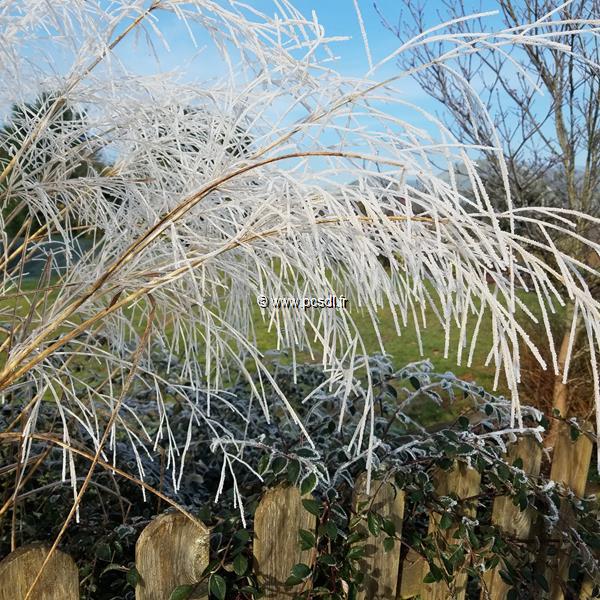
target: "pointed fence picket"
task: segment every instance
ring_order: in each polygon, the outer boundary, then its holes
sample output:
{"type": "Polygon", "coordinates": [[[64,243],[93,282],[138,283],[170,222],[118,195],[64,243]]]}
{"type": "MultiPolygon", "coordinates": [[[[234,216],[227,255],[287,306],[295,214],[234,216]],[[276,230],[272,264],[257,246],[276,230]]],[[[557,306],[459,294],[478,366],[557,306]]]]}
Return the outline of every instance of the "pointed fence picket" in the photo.
{"type": "MultiPolygon", "coordinates": [[[[311,496],[302,497],[297,487],[279,486],[265,492],[254,515],[254,569],[266,600],[295,598],[308,584],[289,586],[285,583],[294,565],[301,563],[311,566],[315,559],[315,550],[301,550],[298,533],[300,529],[316,532],[317,519],[302,503],[311,496]]],[[[140,577],[136,589],[136,600],[166,600],[177,586],[190,585],[198,581],[209,562],[210,530],[200,522],[180,513],[166,513],[153,520],[140,535],[136,547],[136,567],[140,577]]],[[[423,583],[430,567],[424,559],[410,550],[401,562],[401,544],[397,542],[385,553],[382,542],[388,534],[381,532],[376,536],[367,531],[366,552],[359,565],[366,576],[358,593],[359,600],[390,600],[419,597],[423,600],[435,600],[453,597],[462,600],[466,595],[467,574],[463,571],[456,572],[450,587],[443,581],[423,583]]],[[[570,427],[563,427],[558,436],[551,473],[553,480],[572,489],[579,496],[584,495],[586,478],[590,463],[592,444],[590,437],[583,435],[571,440],[570,427]]],[[[0,600],[22,600],[36,577],[48,552],[45,546],[31,545],[19,549],[0,561],[0,600]]],[[[402,536],[405,494],[388,481],[373,480],[368,491],[365,476],[358,478],[353,506],[378,514],[393,522],[397,536],[402,536]]],[[[78,572],[74,560],[57,550],[52,556],[31,596],[32,600],[79,600],[78,572]]],[[[452,469],[435,474],[437,493],[463,502],[463,510],[468,517],[475,518],[480,484],[480,475],[464,463],[455,462],[452,469]]],[[[491,521],[504,533],[514,539],[525,539],[534,535],[531,513],[514,505],[511,498],[495,498],[491,521]]],[[[536,476],[540,471],[541,448],[532,438],[523,438],[509,448],[508,461],[522,460],[524,473],[536,476]]],[[[550,585],[550,599],[557,600],[564,598],[564,584],[569,564],[569,556],[559,553],[547,578],[550,585]]],[[[510,588],[500,577],[501,564],[484,576],[481,600],[506,600],[510,588]]],[[[459,547],[452,527],[441,528],[441,514],[432,514],[429,523],[429,533],[433,533],[451,550],[459,547]]],[[[586,578],[577,594],[583,600],[592,600],[595,584],[586,578]]],[[[205,586],[196,588],[191,598],[208,598],[205,586]]],[[[561,519],[567,523],[569,514],[562,514],[561,519]]]]}
{"type": "Polygon", "coordinates": [[[316,526],[316,517],[306,510],[302,503],[300,491],[294,487],[279,486],[266,492],[259,504],[255,513],[253,550],[254,554],[254,568],[260,585],[264,592],[263,598],[276,600],[294,597],[308,585],[303,583],[297,586],[287,586],[285,582],[296,564],[310,564],[313,558],[311,550],[301,550],[298,537],[300,529],[314,531],[316,526]]]}
{"type": "MultiPolygon", "coordinates": [[[[502,496],[495,498],[492,511],[492,523],[500,529],[504,534],[520,540],[528,539],[532,523],[532,511],[528,508],[522,511],[519,506],[514,504],[510,497],[502,496]]],[[[522,468],[525,474],[535,477],[539,474],[541,465],[542,448],[533,437],[523,437],[510,446],[507,456],[507,461],[512,464],[519,458],[523,464],[522,468]]],[[[484,574],[481,596],[481,600],[501,600],[505,599],[511,586],[503,580],[500,573],[504,565],[500,563],[497,567],[484,574]]]]}
{"type": "MultiPolygon", "coordinates": [[[[590,438],[584,434],[579,435],[576,440],[571,440],[571,428],[563,423],[560,429],[554,452],[554,456],[550,475],[551,479],[571,489],[578,496],[584,495],[592,454],[593,444],[590,438]]],[[[560,551],[548,570],[546,578],[550,585],[550,600],[561,600],[565,598],[564,581],[567,579],[570,561],[569,554],[560,551]]],[[[569,516],[567,507],[561,507],[559,527],[563,524],[568,527],[569,516]]]]}
{"type": "MultiPolygon", "coordinates": [[[[446,600],[451,592],[457,600],[463,600],[466,590],[467,576],[465,572],[456,573],[453,583],[453,587],[451,591],[443,580],[433,583],[425,583],[423,580],[429,571],[428,563],[414,551],[410,550],[403,564],[401,577],[399,598],[406,598],[419,597],[423,600],[446,600]]],[[[475,510],[476,502],[467,500],[478,495],[480,483],[480,473],[461,462],[455,461],[453,468],[449,472],[439,471],[436,477],[437,483],[436,488],[437,494],[441,496],[450,496],[460,501],[466,501],[465,514],[475,517],[475,510]]],[[[455,532],[453,527],[446,529],[440,528],[441,514],[431,514],[429,524],[428,533],[433,534],[440,539],[440,543],[450,546],[458,545],[452,537],[455,532]]]]}

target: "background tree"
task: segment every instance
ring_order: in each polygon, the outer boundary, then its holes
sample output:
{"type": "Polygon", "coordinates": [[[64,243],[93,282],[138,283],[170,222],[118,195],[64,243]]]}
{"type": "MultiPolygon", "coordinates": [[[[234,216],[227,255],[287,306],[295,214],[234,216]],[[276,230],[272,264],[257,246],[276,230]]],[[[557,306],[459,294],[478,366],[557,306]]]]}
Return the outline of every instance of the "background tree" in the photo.
{"type": "MultiPolygon", "coordinates": [[[[31,192],[31,185],[51,179],[56,180],[81,178],[100,173],[106,166],[98,144],[90,131],[86,112],[66,102],[52,117],[43,135],[37,137],[35,142],[22,159],[19,170],[0,184],[5,231],[10,239],[17,234],[24,235],[23,224],[30,215],[33,221],[33,226],[43,224],[45,219],[43,211],[36,211],[32,204],[23,201],[24,196],[31,192]]],[[[17,103],[12,105],[11,113],[6,123],[0,130],[0,170],[4,169],[22,145],[28,135],[41,120],[48,116],[49,109],[57,99],[57,94],[50,92],[43,92],[33,102],[17,103]]]]}
{"type": "MultiPolygon", "coordinates": [[[[589,27],[587,33],[575,34],[573,19],[597,18],[600,13],[598,0],[522,2],[498,0],[496,6],[504,26],[512,31],[546,33],[552,36],[553,43],[548,45],[530,44],[506,48],[489,45],[495,36],[484,37],[477,51],[444,56],[450,47],[448,39],[429,44],[419,44],[400,54],[398,61],[403,69],[413,69],[414,77],[428,94],[443,104],[446,124],[459,141],[476,148],[481,157],[477,174],[492,204],[500,210],[518,210],[527,215],[527,207],[538,206],[599,215],[600,208],[600,44],[597,36],[589,27]],[[417,67],[429,64],[427,70],[417,67]]],[[[571,325],[575,308],[571,300],[564,311],[563,323],[555,348],[551,348],[555,372],[552,405],[564,415],[568,412],[568,385],[566,381],[565,364],[570,351],[571,325]]],[[[451,21],[448,30],[457,39],[467,40],[497,25],[489,15],[474,19],[463,18],[480,10],[478,5],[449,0],[436,18],[451,21]]],[[[384,19],[385,25],[400,37],[408,29],[415,33],[423,32],[432,24],[425,4],[407,0],[397,28],[384,19]]],[[[556,247],[574,254],[584,263],[598,264],[598,253],[571,236],[555,235],[556,247]]],[[[534,240],[547,242],[549,231],[538,223],[525,219],[516,226],[534,240]]],[[[577,234],[598,241],[598,224],[576,219],[577,234]]],[[[467,194],[473,196],[472,174],[463,172],[469,182],[467,194]]],[[[553,248],[543,250],[545,260],[553,263],[553,248]]],[[[583,325],[579,322],[574,339],[580,339],[583,325]]],[[[587,282],[592,286],[596,277],[587,282]]]]}

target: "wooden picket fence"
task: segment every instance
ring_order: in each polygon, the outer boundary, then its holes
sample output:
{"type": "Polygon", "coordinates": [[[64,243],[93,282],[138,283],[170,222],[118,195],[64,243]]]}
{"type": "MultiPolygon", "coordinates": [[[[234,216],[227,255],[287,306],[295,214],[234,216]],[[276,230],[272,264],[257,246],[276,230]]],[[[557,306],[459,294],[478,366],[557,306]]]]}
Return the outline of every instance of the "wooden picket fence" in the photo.
{"type": "MultiPolygon", "coordinates": [[[[167,600],[175,586],[196,583],[209,561],[209,528],[179,513],[166,513],[158,517],[142,531],[136,546],[136,567],[142,579],[136,588],[136,600],[167,600]]],[[[277,487],[266,492],[257,508],[254,519],[254,571],[267,600],[294,598],[303,587],[289,588],[284,583],[296,563],[310,564],[314,558],[311,550],[301,550],[298,541],[298,529],[315,530],[316,518],[303,507],[300,491],[293,487],[277,487]]],[[[457,572],[450,590],[444,581],[426,584],[423,580],[429,569],[426,560],[410,550],[401,563],[401,545],[397,543],[388,553],[384,551],[381,536],[370,535],[366,542],[366,553],[360,565],[365,577],[359,600],[392,600],[417,597],[427,599],[466,598],[467,573],[457,572]]],[[[588,437],[581,436],[573,442],[566,427],[560,433],[554,453],[550,478],[569,487],[579,496],[584,494],[593,445],[588,437]]],[[[0,562],[0,600],[19,600],[24,598],[48,551],[42,545],[29,545],[14,552],[0,562]]],[[[78,571],[73,559],[58,550],[53,554],[31,596],[32,600],[79,600],[78,571]]],[[[359,479],[355,493],[355,503],[372,499],[372,509],[394,522],[397,533],[401,534],[404,515],[404,492],[396,490],[390,483],[373,482],[369,496],[366,491],[366,478],[359,479]]],[[[438,479],[438,493],[464,499],[477,496],[480,484],[480,474],[463,463],[456,463],[451,471],[442,473],[438,479]]],[[[533,525],[531,515],[515,506],[509,498],[499,497],[494,500],[492,519],[506,534],[521,539],[528,538],[533,525]]],[[[509,459],[522,458],[524,470],[534,477],[539,474],[542,449],[532,438],[523,438],[509,448],[509,459]]],[[[569,566],[569,556],[559,554],[545,575],[550,587],[549,598],[557,600],[565,597],[563,589],[569,566]]],[[[485,574],[480,598],[495,600],[506,598],[509,588],[500,575],[501,564],[485,574]]],[[[439,515],[430,518],[429,531],[436,531],[452,542],[453,529],[438,529],[439,515]]],[[[579,593],[579,599],[591,600],[594,584],[585,579],[579,593]]],[[[206,591],[198,593],[194,598],[206,598],[206,591]]],[[[474,504],[470,510],[474,518],[476,509],[474,504]]]]}

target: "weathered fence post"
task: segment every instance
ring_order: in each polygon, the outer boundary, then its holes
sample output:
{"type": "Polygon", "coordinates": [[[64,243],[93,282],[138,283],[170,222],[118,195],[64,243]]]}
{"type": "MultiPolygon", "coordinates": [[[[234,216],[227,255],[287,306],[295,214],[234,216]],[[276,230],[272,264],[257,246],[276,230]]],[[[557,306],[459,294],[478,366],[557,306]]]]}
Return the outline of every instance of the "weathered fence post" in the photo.
{"type": "MultiPolygon", "coordinates": [[[[492,514],[492,523],[498,527],[505,534],[518,539],[528,539],[532,524],[532,511],[528,509],[521,511],[518,505],[516,507],[509,496],[495,497],[492,514]]],[[[515,443],[510,446],[507,457],[507,461],[512,464],[519,457],[523,463],[523,470],[527,475],[535,477],[539,474],[541,463],[542,449],[539,443],[531,436],[521,438],[515,443]]],[[[503,567],[500,563],[496,568],[487,572],[484,576],[481,598],[492,600],[504,600],[507,596],[510,586],[500,577],[500,571],[503,567]]]]}
{"type": "Polygon", "coordinates": [[[264,593],[263,599],[293,598],[303,589],[303,585],[291,587],[285,585],[294,565],[300,563],[311,566],[314,556],[311,550],[301,550],[299,539],[299,530],[304,529],[314,532],[316,527],[316,517],[307,511],[302,504],[302,498],[297,488],[280,486],[267,491],[261,500],[255,513],[253,542],[255,569],[260,587],[264,593]]]}
{"type": "MultiPolygon", "coordinates": [[[[193,521],[182,513],[167,513],[159,516],[143,530],[136,544],[136,567],[141,577],[141,581],[136,587],[136,600],[166,600],[177,586],[196,583],[209,562],[209,528],[198,522],[193,521]]],[[[206,592],[198,590],[191,598],[206,598],[206,592]]]]}
{"type": "MultiPolygon", "coordinates": [[[[42,545],[32,544],[18,549],[10,554],[0,562],[0,600],[22,600],[26,595],[48,553],[48,548],[42,545]]],[[[79,583],[78,570],[74,561],[65,553],[55,550],[52,555],[32,593],[32,598],[36,600],[79,600],[79,583]]]]}
{"type": "MultiPolygon", "coordinates": [[[[357,595],[358,600],[395,600],[398,581],[401,546],[398,540],[389,552],[385,552],[383,545],[383,539],[388,536],[382,531],[376,536],[372,535],[365,526],[363,530],[370,535],[365,542],[366,550],[366,555],[359,563],[364,580],[357,595]]],[[[393,483],[375,480],[371,482],[370,494],[366,492],[367,476],[363,473],[356,482],[354,503],[357,508],[365,502],[369,503],[369,509],[374,512],[389,520],[394,524],[397,536],[401,536],[404,510],[404,492],[396,489],[393,483]]]]}
{"type": "MultiPolygon", "coordinates": [[[[571,438],[569,424],[562,423],[553,453],[550,479],[569,488],[578,496],[584,495],[591,459],[593,444],[587,435],[581,434],[574,442],[571,438]]],[[[546,571],[546,578],[550,586],[550,600],[562,600],[564,596],[564,586],[567,582],[570,560],[567,554],[559,552],[554,564],[546,571]]],[[[565,511],[562,511],[561,517],[566,517],[565,511]]]]}
{"type": "MultiPolygon", "coordinates": [[[[410,598],[418,595],[423,600],[446,600],[450,595],[450,591],[444,581],[429,584],[422,581],[429,571],[427,562],[410,550],[402,566],[399,598],[410,598]]],[[[459,500],[477,495],[480,488],[480,475],[478,471],[469,467],[464,463],[456,461],[453,468],[450,472],[440,471],[437,476],[438,483],[436,491],[438,495],[455,495],[459,500]]],[[[455,532],[454,527],[444,530],[439,529],[440,515],[435,514],[430,517],[429,526],[429,533],[436,532],[450,544],[454,543],[452,537],[455,532]]],[[[453,598],[461,600],[465,597],[467,578],[467,574],[462,571],[455,573],[453,588],[453,598]]],[[[466,509],[465,513],[475,516],[476,508],[466,509]]]]}

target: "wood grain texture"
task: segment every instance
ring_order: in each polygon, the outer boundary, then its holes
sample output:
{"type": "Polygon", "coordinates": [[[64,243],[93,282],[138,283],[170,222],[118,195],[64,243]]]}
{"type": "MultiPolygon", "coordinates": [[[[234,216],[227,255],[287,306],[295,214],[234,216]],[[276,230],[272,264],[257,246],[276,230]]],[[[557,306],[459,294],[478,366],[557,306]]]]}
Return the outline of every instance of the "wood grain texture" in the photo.
{"type": "Polygon", "coordinates": [[[410,549],[402,562],[401,569],[401,575],[396,597],[398,600],[412,598],[419,596],[424,586],[423,579],[427,571],[427,564],[420,554],[415,551],[410,549]]]}
{"type": "MultiPolygon", "coordinates": [[[[515,505],[510,497],[504,496],[495,498],[492,513],[492,523],[501,529],[504,534],[519,539],[525,539],[529,537],[532,525],[533,513],[529,508],[523,511],[515,505]]],[[[537,477],[540,471],[542,454],[542,446],[531,436],[521,438],[509,447],[506,459],[510,465],[519,457],[523,462],[523,471],[530,476],[537,477]]],[[[500,577],[500,571],[503,567],[501,562],[495,569],[485,572],[481,595],[482,600],[504,600],[507,596],[510,586],[500,577]]]]}
{"type": "MultiPolygon", "coordinates": [[[[0,600],[21,600],[25,597],[39,570],[48,552],[48,547],[36,544],[21,547],[0,562],[0,600]]],[[[46,566],[31,596],[34,600],[79,600],[79,580],[77,566],[70,556],[60,551],[55,551],[46,566]]]]}
{"type": "MultiPolygon", "coordinates": [[[[208,527],[199,525],[180,513],[168,513],[159,516],[143,530],[136,544],[136,566],[142,580],[136,587],[136,600],[167,600],[174,589],[179,585],[192,584],[198,581],[209,562],[209,541],[210,531],[208,527]]],[[[195,599],[207,598],[205,591],[200,590],[191,597],[195,599]]]]}
{"type": "MultiPolygon", "coordinates": [[[[430,570],[426,561],[413,552],[409,552],[402,566],[400,586],[397,598],[410,598],[418,596],[423,600],[446,600],[451,597],[457,600],[463,600],[466,594],[467,574],[463,571],[456,573],[454,578],[452,591],[444,581],[429,584],[423,583],[423,579],[430,570]]],[[[464,463],[455,461],[453,468],[450,472],[440,471],[436,475],[437,482],[436,491],[438,495],[450,495],[455,496],[459,499],[464,499],[478,494],[480,487],[480,474],[474,469],[470,468],[464,463]]],[[[439,528],[440,515],[434,513],[430,517],[428,533],[434,533],[444,539],[447,544],[458,544],[452,537],[456,530],[452,527],[444,531],[439,528]]],[[[464,509],[465,514],[474,518],[476,512],[475,505],[464,509]]]]}
{"type": "MultiPolygon", "coordinates": [[[[465,499],[479,494],[481,477],[479,472],[469,467],[465,463],[455,462],[454,469],[440,477],[437,489],[439,495],[450,495],[455,496],[459,499],[465,499]]],[[[447,600],[450,596],[448,587],[445,582],[441,581],[431,584],[425,584],[421,600],[447,600]]],[[[455,572],[451,597],[457,600],[463,600],[466,594],[467,576],[465,571],[455,572]]],[[[439,529],[440,515],[434,514],[430,519],[429,532],[437,531],[449,545],[461,544],[452,537],[456,531],[454,527],[444,530],[439,529]]],[[[464,513],[471,518],[476,517],[476,500],[472,506],[464,507],[464,513]]]]}
{"type": "MultiPolygon", "coordinates": [[[[582,434],[574,442],[571,438],[569,425],[561,423],[557,440],[553,453],[550,477],[553,481],[560,483],[569,488],[578,496],[584,495],[590,466],[593,444],[589,437],[582,434]]],[[[550,600],[561,600],[565,598],[564,589],[564,582],[567,581],[570,562],[569,555],[561,552],[546,571],[546,578],[550,586],[550,600]]],[[[570,520],[569,511],[567,507],[562,508],[558,527],[567,526],[570,520]]]]}
{"type": "MultiPolygon", "coordinates": [[[[399,571],[401,544],[397,540],[390,552],[384,552],[383,541],[387,535],[382,531],[377,537],[369,533],[366,525],[361,528],[369,535],[365,542],[366,555],[359,563],[361,571],[364,575],[364,581],[357,595],[357,600],[395,600],[399,576],[399,571]]],[[[404,492],[398,490],[390,483],[375,480],[371,482],[370,494],[367,494],[367,476],[363,473],[356,482],[354,503],[356,508],[361,503],[368,502],[371,510],[393,522],[398,536],[401,535],[404,511],[404,492]]]]}
{"type": "Polygon", "coordinates": [[[280,486],[267,491],[261,500],[255,513],[254,528],[254,566],[260,587],[264,592],[263,600],[272,599],[293,598],[303,589],[302,585],[294,587],[285,586],[285,582],[290,575],[292,567],[298,563],[304,563],[310,566],[314,555],[311,550],[302,551],[299,542],[299,529],[315,531],[316,526],[316,517],[303,508],[301,494],[297,488],[280,486]]]}
{"type": "Polygon", "coordinates": [[[584,495],[590,464],[593,444],[590,438],[583,434],[578,437],[576,441],[572,441],[569,426],[563,423],[560,429],[556,446],[553,453],[550,479],[569,487],[576,495],[580,496],[584,495]]]}

